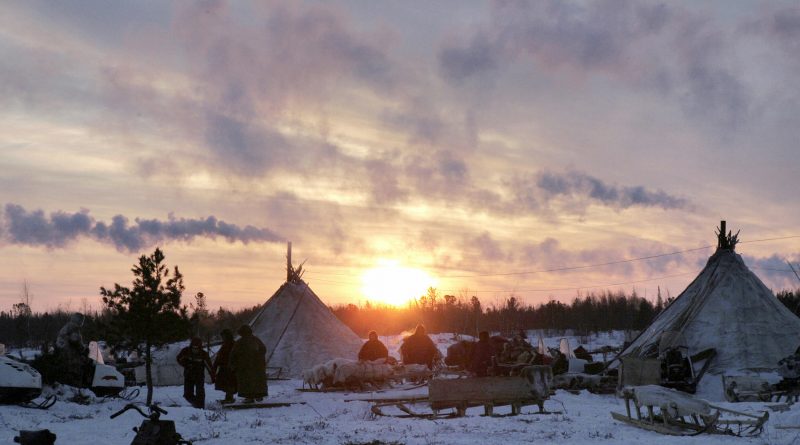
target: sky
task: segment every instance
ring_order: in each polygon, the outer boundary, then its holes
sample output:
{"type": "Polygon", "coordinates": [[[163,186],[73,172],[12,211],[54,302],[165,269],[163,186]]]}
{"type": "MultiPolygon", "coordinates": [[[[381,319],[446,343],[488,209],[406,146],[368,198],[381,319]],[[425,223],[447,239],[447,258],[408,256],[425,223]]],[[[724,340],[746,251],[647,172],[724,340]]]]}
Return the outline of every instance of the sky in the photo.
{"type": "Polygon", "coordinates": [[[774,291],[799,286],[786,261],[800,263],[800,207],[798,202],[800,151],[800,6],[791,1],[492,1],[220,1],[132,2],[31,0],[4,2],[0,30],[0,310],[10,310],[27,283],[34,311],[100,306],[99,287],[131,283],[133,263],[159,246],[184,275],[186,303],[203,291],[211,307],[243,308],[264,302],[285,281],[286,243],[291,241],[295,266],[303,262],[304,278],[328,305],[390,300],[368,289],[434,286],[440,295],[474,296],[491,305],[513,295],[532,305],[554,298],[563,301],[606,289],[653,298],[678,295],[702,268],[716,243],[715,228],[724,219],[741,240],[737,250],[756,274],[774,291]],[[376,266],[398,273],[373,273],[376,266]]]}

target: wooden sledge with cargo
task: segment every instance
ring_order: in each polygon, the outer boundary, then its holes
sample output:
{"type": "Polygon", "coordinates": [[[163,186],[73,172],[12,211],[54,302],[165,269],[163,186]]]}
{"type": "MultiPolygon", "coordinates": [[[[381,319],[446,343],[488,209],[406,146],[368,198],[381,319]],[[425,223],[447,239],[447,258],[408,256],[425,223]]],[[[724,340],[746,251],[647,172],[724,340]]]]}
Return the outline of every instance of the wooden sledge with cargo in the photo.
{"type": "Polygon", "coordinates": [[[405,398],[360,400],[373,402],[371,412],[376,416],[428,418],[441,418],[464,417],[469,408],[483,407],[485,416],[497,416],[494,408],[510,406],[510,415],[520,415],[524,406],[537,405],[539,414],[553,414],[544,409],[544,402],[549,398],[552,373],[550,366],[529,366],[515,376],[497,376],[448,379],[444,378],[434,378],[428,384],[428,397],[421,396],[405,398]]]}
{"type": "Polygon", "coordinates": [[[755,436],[761,433],[765,424],[769,417],[769,413],[765,411],[760,415],[736,411],[714,405],[682,392],[656,385],[625,388],[621,394],[625,401],[626,413],[622,414],[614,412],[610,413],[614,419],[634,426],[664,434],[680,436],[692,436],[704,433],[740,436],[755,436]]]}

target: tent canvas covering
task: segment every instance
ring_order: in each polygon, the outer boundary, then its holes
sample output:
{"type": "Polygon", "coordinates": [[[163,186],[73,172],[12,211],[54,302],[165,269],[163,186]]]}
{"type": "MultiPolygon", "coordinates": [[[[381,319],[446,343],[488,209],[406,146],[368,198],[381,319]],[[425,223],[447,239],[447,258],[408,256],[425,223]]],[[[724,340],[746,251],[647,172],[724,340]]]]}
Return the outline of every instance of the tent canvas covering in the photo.
{"type": "Polygon", "coordinates": [[[718,249],[695,280],[668,306],[660,313],[645,331],[622,352],[621,357],[656,357],[665,347],[687,346],[691,355],[712,347],[718,354],[709,367],[708,373],[719,374],[734,371],[756,371],[776,368],[779,360],[794,352],[800,342],[800,319],[787,309],[751,270],[747,268],[742,258],[731,249],[718,249]]]}
{"type": "Polygon", "coordinates": [[[340,321],[303,280],[297,279],[283,284],[263,306],[250,324],[254,334],[261,339],[267,349],[268,367],[280,367],[283,373],[293,377],[299,377],[304,370],[335,358],[355,359],[363,342],[352,330],[340,321]]]}

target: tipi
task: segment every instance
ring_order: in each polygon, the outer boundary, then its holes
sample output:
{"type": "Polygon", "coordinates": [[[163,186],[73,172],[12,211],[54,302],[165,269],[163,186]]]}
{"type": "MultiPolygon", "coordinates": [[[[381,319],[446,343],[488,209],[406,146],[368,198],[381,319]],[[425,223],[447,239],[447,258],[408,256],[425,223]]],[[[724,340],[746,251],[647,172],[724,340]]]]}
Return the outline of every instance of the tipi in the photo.
{"type": "Polygon", "coordinates": [[[294,269],[291,263],[291,242],[287,257],[287,280],[262,307],[250,324],[254,334],[261,339],[267,349],[267,367],[279,367],[283,373],[293,377],[299,377],[304,370],[334,358],[346,358],[355,359],[363,342],[354,332],[340,321],[301,278],[302,274],[302,266],[294,269]]]}
{"type": "Polygon", "coordinates": [[[707,372],[714,374],[742,371],[756,371],[777,368],[777,362],[795,351],[800,343],[800,319],[788,310],[744,263],[741,257],[734,250],[739,235],[725,234],[725,221],[721,221],[717,249],[695,280],[667,307],[654,320],[622,353],[621,357],[656,357],[663,348],[678,346],[687,346],[692,354],[711,348],[716,349],[717,354],[707,372]]]}

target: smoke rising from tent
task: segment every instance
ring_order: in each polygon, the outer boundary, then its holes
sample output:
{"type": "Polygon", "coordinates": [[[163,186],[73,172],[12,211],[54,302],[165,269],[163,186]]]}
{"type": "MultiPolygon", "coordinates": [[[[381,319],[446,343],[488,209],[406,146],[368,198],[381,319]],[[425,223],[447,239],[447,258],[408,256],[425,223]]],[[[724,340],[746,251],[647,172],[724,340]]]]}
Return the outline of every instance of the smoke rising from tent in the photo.
{"type": "Polygon", "coordinates": [[[46,215],[43,210],[28,211],[20,205],[10,203],[5,205],[4,214],[0,221],[0,235],[5,241],[15,244],[53,248],[61,248],[81,237],[87,237],[103,243],[111,244],[119,251],[137,252],[142,249],[166,240],[178,240],[190,242],[199,237],[214,239],[221,238],[230,243],[239,242],[246,244],[253,242],[284,242],[283,237],[269,229],[256,227],[249,225],[242,227],[219,220],[214,216],[194,219],[175,218],[171,213],[166,221],[135,218],[132,224],[123,214],[114,216],[110,224],[100,221],[95,221],[86,208],[74,213],[59,211],[46,215]]]}

